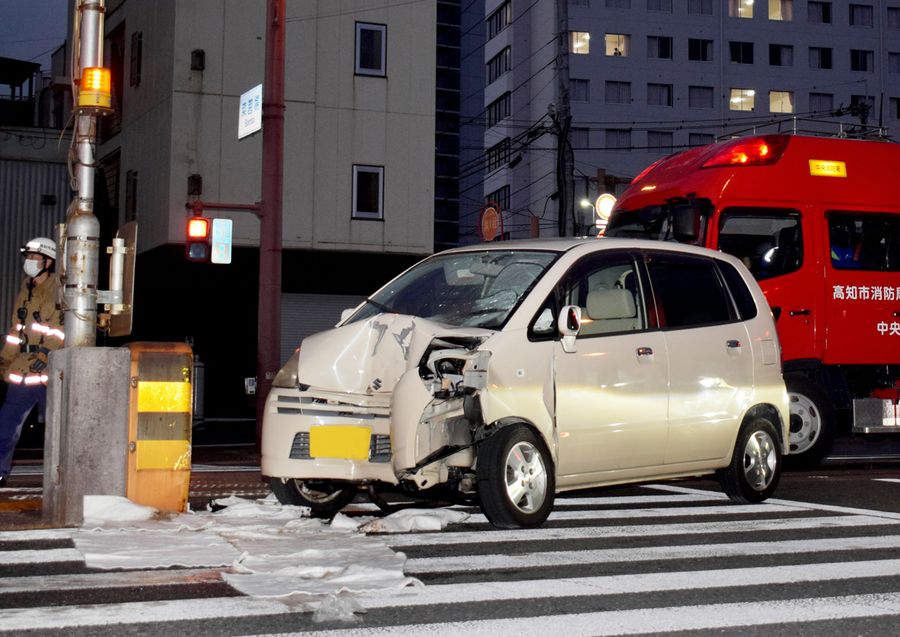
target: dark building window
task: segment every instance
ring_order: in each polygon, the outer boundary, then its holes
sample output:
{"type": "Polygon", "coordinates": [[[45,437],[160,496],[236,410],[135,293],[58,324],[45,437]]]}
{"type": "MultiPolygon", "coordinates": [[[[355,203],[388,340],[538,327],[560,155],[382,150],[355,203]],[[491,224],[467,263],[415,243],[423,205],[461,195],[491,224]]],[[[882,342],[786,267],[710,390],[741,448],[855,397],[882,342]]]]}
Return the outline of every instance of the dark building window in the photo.
{"type": "Polygon", "coordinates": [[[703,61],[708,62],[713,60],[713,41],[706,39],[698,39],[692,38],[688,40],[688,58],[692,61],[703,61]]]}
{"type": "Polygon", "coordinates": [[[672,59],[672,46],[673,40],[671,37],[663,36],[649,36],[647,40],[648,54],[648,58],[663,59],[672,59]]]}
{"type": "Polygon", "coordinates": [[[793,47],[789,45],[771,44],[769,46],[769,64],[773,66],[793,66],[793,47]]]}
{"type": "Polygon", "coordinates": [[[127,170],[126,175],[125,204],[125,211],[126,221],[131,221],[137,219],[137,192],[138,174],[136,170],[127,170]]]}
{"type": "Polygon", "coordinates": [[[360,75],[381,76],[386,76],[386,34],[387,26],[380,24],[356,23],[356,57],[355,72],[360,75]]]}
{"type": "Polygon", "coordinates": [[[832,23],[832,2],[816,1],[810,0],[808,3],[808,19],[809,23],[828,24],[832,23]]]}
{"type": "Polygon", "coordinates": [[[730,60],[732,63],[743,64],[753,64],[753,42],[741,42],[734,41],[729,42],[730,56],[730,60]]]}
{"type": "Polygon", "coordinates": [[[131,34],[130,67],[130,75],[129,80],[130,86],[134,87],[139,86],[141,82],[142,62],[142,32],[135,32],[131,34]]]}

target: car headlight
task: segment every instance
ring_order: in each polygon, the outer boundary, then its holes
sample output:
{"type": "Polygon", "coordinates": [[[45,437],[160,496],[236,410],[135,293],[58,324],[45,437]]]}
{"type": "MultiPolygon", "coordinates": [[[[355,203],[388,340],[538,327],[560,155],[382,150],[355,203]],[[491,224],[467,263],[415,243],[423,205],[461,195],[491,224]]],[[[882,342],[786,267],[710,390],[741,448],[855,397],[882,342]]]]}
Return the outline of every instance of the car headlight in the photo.
{"type": "Polygon", "coordinates": [[[273,387],[288,388],[295,388],[299,386],[299,380],[298,375],[300,348],[297,348],[294,353],[276,375],[272,383],[273,387]]]}

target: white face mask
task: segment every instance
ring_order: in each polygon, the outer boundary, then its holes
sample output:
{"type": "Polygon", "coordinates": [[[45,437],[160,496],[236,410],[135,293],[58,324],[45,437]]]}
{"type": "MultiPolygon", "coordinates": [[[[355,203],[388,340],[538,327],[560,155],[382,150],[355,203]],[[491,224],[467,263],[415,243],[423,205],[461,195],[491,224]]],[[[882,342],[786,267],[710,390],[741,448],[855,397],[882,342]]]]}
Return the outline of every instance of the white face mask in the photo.
{"type": "Polygon", "coordinates": [[[33,278],[39,275],[39,274],[43,268],[42,262],[37,260],[31,259],[26,259],[23,266],[25,274],[29,277],[33,278]]]}

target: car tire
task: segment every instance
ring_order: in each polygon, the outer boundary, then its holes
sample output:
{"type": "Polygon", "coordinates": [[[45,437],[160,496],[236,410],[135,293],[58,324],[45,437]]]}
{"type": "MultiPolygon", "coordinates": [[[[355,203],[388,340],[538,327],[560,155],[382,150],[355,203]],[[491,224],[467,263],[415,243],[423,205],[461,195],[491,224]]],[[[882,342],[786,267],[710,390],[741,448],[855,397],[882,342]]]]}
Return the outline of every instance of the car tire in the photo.
{"type": "Polygon", "coordinates": [[[356,485],[338,482],[310,480],[270,478],[269,483],[272,490],[278,500],[283,504],[309,507],[313,517],[328,517],[332,516],[353,501],[357,493],[356,485]]]}
{"type": "Polygon", "coordinates": [[[756,418],[741,426],[730,464],[716,473],[723,491],[733,501],[740,503],[755,503],[763,501],[773,494],[779,483],[782,467],[782,447],[775,426],[766,418],[756,418]]]}
{"type": "Polygon", "coordinates": [[[818,466],[831,449],[835,438],[836,426],[833,408],[826,394],[815,384],[806,378],[787,376],[786,381],[790,404],[790,432],[789,437],[790,451],[785,461],[789,468],[806,468],[818,466]]]}
{"type": "Polygon", "coordinates": [[[477,459],[477,492],[482,511],[489,521],[497,528],[524,528],[538,526],[546,520],[552,508],[555,494],[555,478],[553,464],[546,446],[534,431],[523,425],[509,425],[501,429],[481,443],[477,459]]]}

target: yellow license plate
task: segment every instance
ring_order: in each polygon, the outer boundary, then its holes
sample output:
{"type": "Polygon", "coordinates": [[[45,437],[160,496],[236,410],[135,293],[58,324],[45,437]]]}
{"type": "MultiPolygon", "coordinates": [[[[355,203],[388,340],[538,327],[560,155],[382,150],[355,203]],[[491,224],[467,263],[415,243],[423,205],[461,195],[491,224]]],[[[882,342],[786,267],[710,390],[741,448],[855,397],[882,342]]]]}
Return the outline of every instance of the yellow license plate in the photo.
{"type": "Polygon", "coordinates": [[[371,434],[371,427],[349,426],[314,426],[310,428],[310,456],[314,458],[330,458],[368,460],[371,434]]]}

